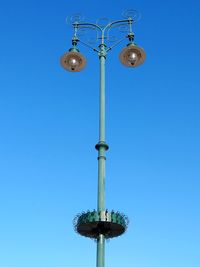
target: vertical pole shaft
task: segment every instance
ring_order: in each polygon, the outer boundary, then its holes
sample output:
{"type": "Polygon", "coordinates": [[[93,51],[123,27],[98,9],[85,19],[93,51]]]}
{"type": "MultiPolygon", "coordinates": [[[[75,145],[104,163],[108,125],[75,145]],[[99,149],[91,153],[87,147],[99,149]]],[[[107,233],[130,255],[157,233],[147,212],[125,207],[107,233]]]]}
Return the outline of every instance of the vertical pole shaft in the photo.
{"type": "MultiPolygon", "coordinates": [[[[105,45],[101,43],[100,48],[99,58],[100,60],[100,86],[99,119],[99,142],[96,147],[98,150],[98,201],[97,206],[98,212],[104,211],[105,209],[105,160],[106,160],[105,156],[105,152],[108,148],[105,142],[105,58],[106,56],[105,45]]],[[[96,263],[97,267],[104,267],[105,265],[105,238],[103,234],[99,234],[99,236],[97,240],[97,259],[96,263]]]]}
{"type": "Polygon", "coordinates": [[[105,142],[105,56],[103,52],[105,48],[104,49],[104,45],[102,48],[103,50],[101,55],[100,53],[100,95],[99,112],[99,141],[101,142],[105,142]]]}
{"type": "Polygon", "coordinates": [[[100,89],[99,118],[99,139],[98,160],[98,211],[102,211],[105,210],[105,145],[104,147],[105,141],[105,57],[101,55],[100,56],[100,89]]]}
{"type": "Polygon", "coordinates": [[[105,239],[103,235],[101,234],[100,233],[99,238],[97,241],[97,267],[104,267],[105,265],[105,239]]]}

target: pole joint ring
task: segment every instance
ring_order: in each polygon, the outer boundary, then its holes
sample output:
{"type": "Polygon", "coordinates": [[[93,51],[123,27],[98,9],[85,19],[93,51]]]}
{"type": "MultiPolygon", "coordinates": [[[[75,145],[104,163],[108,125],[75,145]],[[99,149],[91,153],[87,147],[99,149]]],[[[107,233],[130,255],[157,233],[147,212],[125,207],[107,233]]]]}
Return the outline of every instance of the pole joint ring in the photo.
{"type": "Polygon", "coordinates": [[[106,142],[101,141],[99,142],[95,145],[96,150],[100,151],[98,150],[102,147],[107,151],[109,148],[108,144],[104,143],[106,142]]]}
{"type": "Polygon", "coordinates": [[[106,160],[106,157],[104,156],[97,156],[99,157],[96,159],[100,160],[98,159],[102,159],[106,160]]]}

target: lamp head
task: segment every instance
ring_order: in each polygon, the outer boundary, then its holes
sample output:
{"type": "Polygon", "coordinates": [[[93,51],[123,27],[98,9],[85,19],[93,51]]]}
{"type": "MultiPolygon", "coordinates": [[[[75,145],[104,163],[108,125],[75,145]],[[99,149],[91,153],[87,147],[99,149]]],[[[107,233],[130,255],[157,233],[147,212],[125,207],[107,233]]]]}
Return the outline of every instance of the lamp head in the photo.
{"type": "Polygon", "coordinates": [[[76,47],[69,49],[69,52],[65,53],[61,58],[61,64],[63,68],[71,72],[78,72],[82,70],[85,66],[86,64],[86,60],[85,58],[79,51],[76,47]]]}
{"type": "Polygon", "coordinates": [[[124,48],[123,49],[120,54],[119,57],[122,64],[128,67],[135,67],[142,64],[144,61],[146,57],[145,51],[143,49],[132,43],[130,44],[128,44],[128,46],[124,48]]]}

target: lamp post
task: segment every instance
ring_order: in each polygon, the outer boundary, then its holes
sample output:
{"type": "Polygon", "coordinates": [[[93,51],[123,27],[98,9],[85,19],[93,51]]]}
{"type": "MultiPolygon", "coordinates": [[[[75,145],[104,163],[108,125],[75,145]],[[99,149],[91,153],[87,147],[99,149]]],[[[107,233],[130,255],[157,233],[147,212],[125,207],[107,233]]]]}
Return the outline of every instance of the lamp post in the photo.
{"type": "Polygon", "coordinates": [[[121,235],[126,231],[128,223],[128,218],[122,213],[107,210],[105,204],[105,170],[106,152],[109,148],[105,138],[105,67],[106,57],[109,51],[125,39],[128,39],[128,44],[121,52],[119,57],[122,64],[130,68],[135,67],[143,63],[146,56],[144,50],[134,43],[134,34],[132,30],[132,25],[134,20],[131,16],[126,19],[111,22],[104,26],[93,23],[89,23],[76,21],[72,24],[74,29],[74,34],[72,40],[72,48],[61,57],[61,66],[68,71],[75,72],[81,71],[86,66],[86,59],[79,51],[77,47],[79,42],[97,52],[100,64],[100,81],[99,114],[99,140],[95,147],[98,152],[98,187],[97,210],[89,211],[77,215],[74,220],[74,225],[76,232],[83,236],[95,239],[97,242],[97,254],[96,267],[105,267],[105,239],[116,237],[121,235]],[[97,47],[93,47],[89,44],[82,41],[79,37],[79,30],[85,28],[96,29],[100,34],[99,43],[97,47]],[[106,41],[109,39],[107,34],[112,29],[119,26],[127,26],[127,35],[109,47],[106,45],[106,41]]]}

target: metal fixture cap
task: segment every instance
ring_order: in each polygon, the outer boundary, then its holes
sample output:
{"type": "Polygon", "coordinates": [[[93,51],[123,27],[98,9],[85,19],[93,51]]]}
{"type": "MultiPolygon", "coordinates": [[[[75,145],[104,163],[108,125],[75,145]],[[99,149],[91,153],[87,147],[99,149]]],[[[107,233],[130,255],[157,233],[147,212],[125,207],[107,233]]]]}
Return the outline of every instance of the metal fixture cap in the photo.
{"type": "Polygon", "coordinates": [[[71,48],[70,50],[61,57],[61,61],[60,61],[63,68],[71,72],[78,72],[82,70],[85,66],[86,65],[86,61],[85,57],[81,54],[77,48],[71,48]]]}
{"type": "Polygon", "coordinates": [[[141,48],[136,45],[131,43],[132,44],[128,44],[128,46],[122,49],[122,50],[119,56],[120,60],[122,64],[128,67],[137,67],[137,66],[142,64],[144,61],[146,57],[145,51],[141,48]]]}

